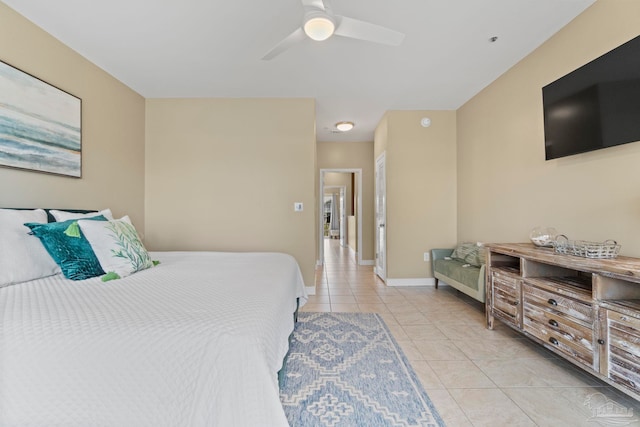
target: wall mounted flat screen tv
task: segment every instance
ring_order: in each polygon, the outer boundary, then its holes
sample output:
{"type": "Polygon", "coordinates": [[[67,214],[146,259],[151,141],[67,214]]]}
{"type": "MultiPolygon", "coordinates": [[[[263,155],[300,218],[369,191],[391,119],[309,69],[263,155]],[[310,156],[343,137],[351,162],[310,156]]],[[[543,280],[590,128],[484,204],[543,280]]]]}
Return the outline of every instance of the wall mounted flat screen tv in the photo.
{"type": "Polygon", "coordinates": [[[545,148],[546,160],[554,159],[632,142],[640,141],[640,35],[630,41],[592,61],[543,88],[545,148]]]}

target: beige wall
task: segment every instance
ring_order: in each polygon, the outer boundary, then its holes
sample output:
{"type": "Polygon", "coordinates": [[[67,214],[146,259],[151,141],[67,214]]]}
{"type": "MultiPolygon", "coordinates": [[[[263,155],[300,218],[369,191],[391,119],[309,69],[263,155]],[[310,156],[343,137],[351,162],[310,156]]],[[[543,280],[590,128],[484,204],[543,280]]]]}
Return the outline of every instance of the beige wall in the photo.
{"type": "Polygon", "coordinates": [[[0,168],[0,207],[45,207],[99,209],[110,207],[116,216],[129,214],[139,231],[144,231],[144,142],[145,102],[143,98],[106,73],[0,2],[0,59],[82,99],[82,179],[4,168],[0,168]]]}
{"type": "Polygon", "coordinates": [[[571,238],[598,241],[615,238],[622,246],[621,253],[632,256],[640,256],[640,143],[634,143],[545,162],[542,98],[542,87],[625,42],[639,34],[640,0],[599,0],[549,40],[458,110],[458,235],[461,240],[514,242],[527,241],[530,230],[536,226],[553,226],[571,238]]]}
{"type": "Polygon", "coordinates": [[[146,103],[146,243],[151,249],[162,250],[277,251],[292,254],[300,265],[307,286],[314,286],[315,250],[315,201],[314,197],[315,145],[315,105],[313,99],[148,99],[146,103]],[[293,212],[293,202],[304,202],[304,212],[293,212]]]}
{"type": "Polygon", "coordinates": [[[318,142],[317,147],[317,159],[318,169],[316,173],[319,177],[319,169],[362,169],[362,202],[363,206],[362,213],[362,259],[366,261],[374,260],[374,182],[374,171],[373,142],[318,142]]]}
{"type": "Polygon", "coordinates": [[[387,279],[408,279],[432,277],[430,263],[424,261],[423,254],[433,248],[450,247],[456,243],[456,111],[388,111],[375,134],[375,155],[385,152],[386,166],[386,179],[387,215],[386,222],[387,244],[386,250],[387,258],[386,273],[387,279]],[[424,117],[431,117],[432,125],[427,128],[420,126],[420,120],[424,117]]]}

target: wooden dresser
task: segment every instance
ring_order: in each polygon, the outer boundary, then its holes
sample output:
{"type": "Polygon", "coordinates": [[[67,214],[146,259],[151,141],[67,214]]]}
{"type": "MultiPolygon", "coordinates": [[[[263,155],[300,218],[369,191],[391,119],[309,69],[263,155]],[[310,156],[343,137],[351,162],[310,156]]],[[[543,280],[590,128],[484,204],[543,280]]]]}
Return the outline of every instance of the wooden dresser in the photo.
{"type": "Polygon", "coordinates": [[[556,254],[552,248],[538,248],[531,244],[487,244],[486,312],[488,329],[493,329],[495,320],[499,320],[578,366],[628,394],[640,401],[640,259],[624,257],[612,259],[591,259],[568,255],[556,254]]]}

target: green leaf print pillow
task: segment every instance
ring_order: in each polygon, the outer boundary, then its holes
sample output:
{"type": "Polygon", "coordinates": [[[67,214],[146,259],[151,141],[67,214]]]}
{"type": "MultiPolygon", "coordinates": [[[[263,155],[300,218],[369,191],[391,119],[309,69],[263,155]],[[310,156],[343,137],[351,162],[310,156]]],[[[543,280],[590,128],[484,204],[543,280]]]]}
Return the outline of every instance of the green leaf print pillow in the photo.
{"type": "Polygon", "coordinates": [[[137,232],[127,215],[119,220],[103,221],[80,220],[78,223],[83,233],[90,244],[102,268],[108,274],[102,278],[110,280],[128,276],[138,271],[149,268],[154,265],[146,249],[140,240],[137,232]]]}

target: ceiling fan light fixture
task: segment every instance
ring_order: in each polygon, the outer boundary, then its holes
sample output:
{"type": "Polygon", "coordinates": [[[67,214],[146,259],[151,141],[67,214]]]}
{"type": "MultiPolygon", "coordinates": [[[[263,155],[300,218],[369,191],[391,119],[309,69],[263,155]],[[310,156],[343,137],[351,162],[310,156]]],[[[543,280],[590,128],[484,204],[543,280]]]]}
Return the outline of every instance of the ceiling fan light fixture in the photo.
{"type": "Polygon", "coordinates": [[[320,11],[309,12],[305,17],[305,21],[303,27],[305,34],[310,38],[317,41],[322,41],[327,39],[332,36],[335,30],[335,23],[328,14],[320,11]]]}
{"type": "Polygon", "coordinates": [[[335,128],[342,132],[346,132],[352,130],[354,126],[354,123],[352,122],[346,121],[344,121],[336,123],[335,128]]]}

